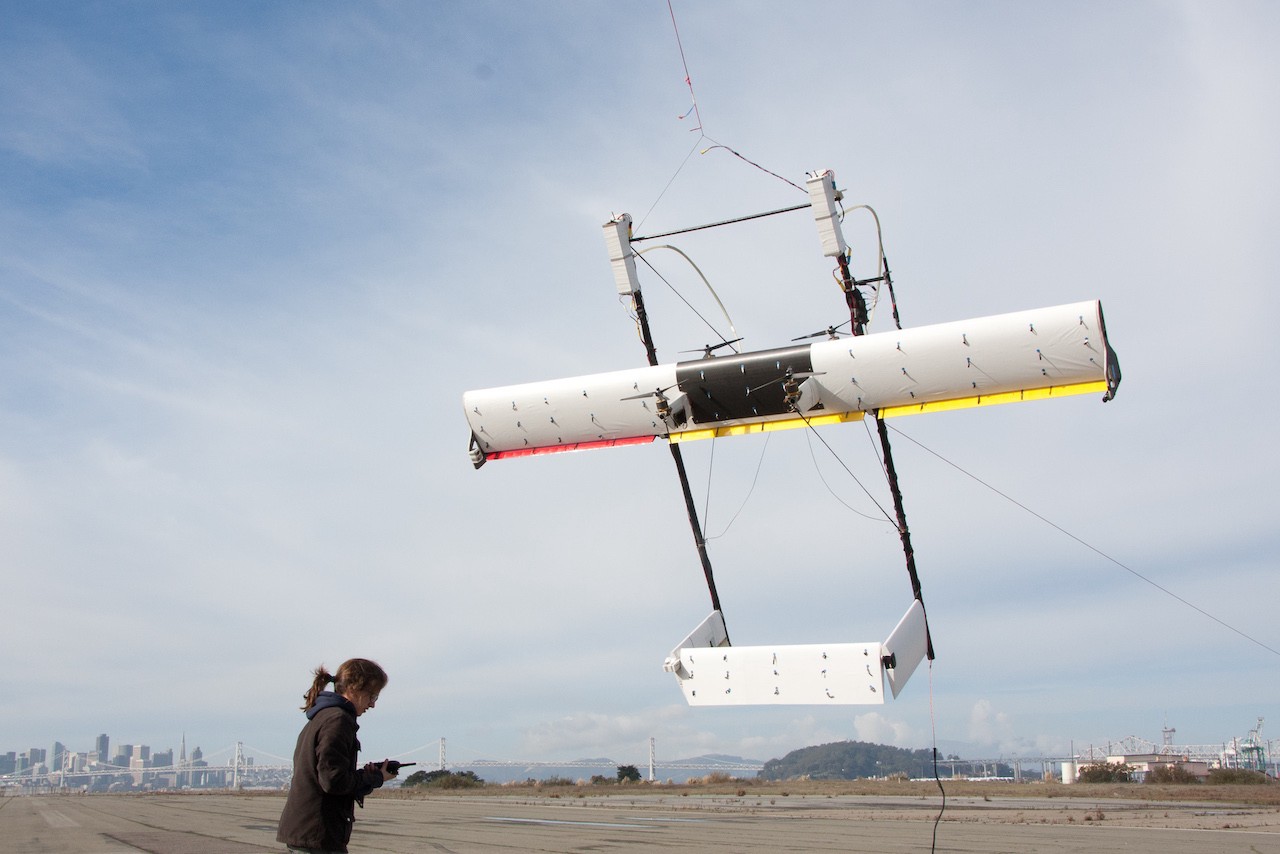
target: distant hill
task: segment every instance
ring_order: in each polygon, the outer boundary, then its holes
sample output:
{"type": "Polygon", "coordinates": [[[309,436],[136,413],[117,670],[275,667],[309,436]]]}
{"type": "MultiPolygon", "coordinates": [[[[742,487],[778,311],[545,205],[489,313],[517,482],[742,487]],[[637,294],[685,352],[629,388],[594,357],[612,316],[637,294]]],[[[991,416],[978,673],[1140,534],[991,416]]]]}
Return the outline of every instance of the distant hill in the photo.
{"type": "Polygon", "coordinates": [[[783,780],[803,777],[826,780],[870,778],[904,774],[910,777],[932,776],[933,772],[931,749],[913,750],[857,741],[845,741],[803,748],[793,751],[778,759],[772,759],[766,762],[759,776],[768,780],[783,780]]]}

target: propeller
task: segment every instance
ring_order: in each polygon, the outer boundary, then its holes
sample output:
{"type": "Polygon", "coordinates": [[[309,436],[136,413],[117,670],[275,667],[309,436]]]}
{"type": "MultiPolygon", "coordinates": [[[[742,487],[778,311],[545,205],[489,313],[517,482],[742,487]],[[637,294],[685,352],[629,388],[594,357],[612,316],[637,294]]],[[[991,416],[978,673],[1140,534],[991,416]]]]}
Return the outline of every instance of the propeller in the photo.
{"type": "Polygon", "coordinates": [[[674,384],[664,388],[660,388],[653,391],[620,398],[620,400],[632,400],[649,398],[651,397],[656,398],[655,408],[658,416],[665,420],[671,413],[670,405],[665,393],[673,388],[676,388],[678,384],[674,384]]]}
{"type": "Polygon", "coordinates": [[[687,353],[702,352],[705,358],[710,358],[715,350],[740,342],[743,338],[739,337],[731,340],[726,341],[713,345],[709,344],[700,349],[686,350],[678,351],[682,353],[687,353]]]}
{"type": "Polygon", "coordinates": [[[626,400],[641,399],[651,397],[655,397],[661,399],[665,398],[665,393],[673,388],[676,388],[678,384],[674,384],[663,388],[655,389],[654,391],[646,392],[621,398],[619,400],[626,400]]]}
{"type": "Polygon", "coordinates": [[[788,369],[784,374],[756,387],[748,389],[747,394],[749,395],[759,390],[781,382],[786,391],[789,384],[794,385],[794,380],[800,380],[815,376],[825,375],[825,372],[803,371],[793,371],[788,369]]]}
{"type": "Polygon", "coordinates": [[[823,330],[791,339],[794,342],[815,338],[819,338],[825,336],[833,340],[839,338],[841,334],[840,328],[847,325],[852,321],[846,321],[836,326],[830,326],[823,330]]]}

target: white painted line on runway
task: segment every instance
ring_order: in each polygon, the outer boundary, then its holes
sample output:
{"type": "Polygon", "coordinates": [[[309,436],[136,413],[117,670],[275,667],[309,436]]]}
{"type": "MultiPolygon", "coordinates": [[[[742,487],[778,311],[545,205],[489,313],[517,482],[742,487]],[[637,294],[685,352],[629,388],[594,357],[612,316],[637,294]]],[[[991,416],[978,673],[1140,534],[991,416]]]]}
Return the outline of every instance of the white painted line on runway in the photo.
{"type": "Polygon", "coordinates": [[[484,816],[485,820],[499,822],[544,825],[562,825],[609,828],[650,830],[655,829],[644,825],[606,822],[577,821],[506,817],[484,816]]]}

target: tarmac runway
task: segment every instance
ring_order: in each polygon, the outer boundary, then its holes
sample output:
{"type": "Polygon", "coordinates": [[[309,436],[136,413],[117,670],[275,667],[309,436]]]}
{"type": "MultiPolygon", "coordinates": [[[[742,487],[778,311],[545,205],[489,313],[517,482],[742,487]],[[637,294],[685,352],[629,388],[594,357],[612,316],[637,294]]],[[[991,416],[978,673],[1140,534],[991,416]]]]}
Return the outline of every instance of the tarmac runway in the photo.
{"type": "MultiPolygon", "coordinates": [[[[1085,801],[1063,798],[951,798],[933,839],[939,799],[862,796],[727,796],[663,794],[556,795],[444,795],[412,798],[374,797],[358,812],[351,854],[426,852],[607,852],[663,849],[684,852],[1108,852],[1139,854],[1201,854],[1206,851],[1280,854],[1280,812],[1276,808],[1190,802],[1085,801]]],[[[276,822],[284,801],[280,794],[49,795],[0,798],[0,852],[16,854],[244,854],[284,851],[275,841],[276,822]]]]}

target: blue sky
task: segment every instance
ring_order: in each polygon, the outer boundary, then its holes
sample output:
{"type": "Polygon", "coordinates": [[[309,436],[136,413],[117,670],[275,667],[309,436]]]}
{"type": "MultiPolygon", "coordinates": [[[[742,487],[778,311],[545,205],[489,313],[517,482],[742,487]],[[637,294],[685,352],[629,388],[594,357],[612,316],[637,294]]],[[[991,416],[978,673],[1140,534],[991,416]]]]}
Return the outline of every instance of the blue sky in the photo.
{"type": "MultiPolygon", "coordinates": [[[[99,731],[132,742],[290,752],[310,668],[360,654],[382,661],[393,679],[362,733],[369,753],[396,755],[446,736],[452,757],[646,759],[650,735],[668,758],[716,751],[766,759],[809,744],[854,737],[920,748],[937,738],[991,753],[1031,755],[1176,726],[1181,743],[1218,743],[1280,713],[1276,655],[1141,581],[1099,551],[1276,650],[1275,432],[1279,111],[1278,10],[1268,3],[674,4],[704,126],[696,132],[667,4],[475,3],[9,3],[0,10],[0,549],[11,691],[0,698],[0,751],[63,743],[85,751],[99,731]],[[611,279],[599,224],[627,210],[646,234],[799,203],[797,191],[712,144],[719,143],[800,184],[806,170],[831,167],[853,200],[877,208],[906,326],[1100,298],[1126,377],[1116,402],[1091,397],[898,420],[895,450],[938,658],[895,702],[879,708],[688,709],[661,659],[709,607],[668,454],[657,446],[469,466],[463,390],[635,366],[645,357],[611,279]],[[943,457],[1096,548],[1088,549],[943,462],[943,457]]],[[[897,537],[862,495],[801,431],[687,451],[731,633],[738,643],[880,640],[910,598],[897,537]]],[[[674,240],[708,275],[750,349],[771,347],[844,318],[807,216],[791,215],[674,240]]],[[[645,282],[660,357],[707,344],[709,331],[653,277],[645,282]]],[[[824,433],[859,477],[884,493],[864,427],[824,433]]],[[[651,257],[697,308],[710,310],[704,288],[669,252],[651,257]]],[[[861,275],[874,263],[870,218],[852,213],[844,224],[861,275]]]]}

